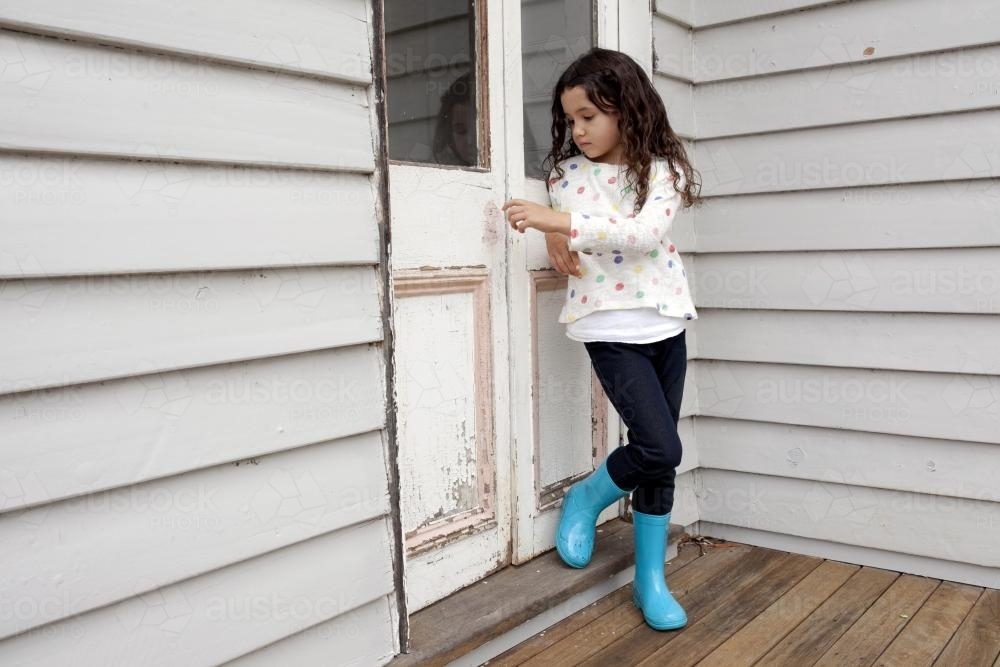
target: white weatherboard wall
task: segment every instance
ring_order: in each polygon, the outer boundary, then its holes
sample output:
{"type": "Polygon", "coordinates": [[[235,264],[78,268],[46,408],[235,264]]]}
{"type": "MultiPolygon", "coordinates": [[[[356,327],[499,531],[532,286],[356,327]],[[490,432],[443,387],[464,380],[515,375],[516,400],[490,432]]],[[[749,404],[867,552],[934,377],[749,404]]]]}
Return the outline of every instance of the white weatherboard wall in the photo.
{"type": "Polygon", "coordinates": [[[372,9],[364,0],[337,0],[320,4],[154,2],[34,0],[0,2],[0,449],[0,659],[2,665],[292,663],[383,664],[399,650],[385,431],[386,402],[379,236],[378,137],[371,71],[372,9]]]}
{"type": "Polygon", "coordinates": [[[778,0],[756,3],[658,1],[653,23],[658,88],[669,101],[673,124],[692,128],[695,165],[703,176],[706,204],[694,212],[694,287],[700,315],[694,371],[699,395],[694,423],[699,459],[695,485],[702,533],[753,543],[994,587],[1000,585],[1000,496],[994,475],[1000,463],[1000,191],[1000,5],[964,0],[943,4],[925,0],[868,0],[850,3],[778,0]]]}

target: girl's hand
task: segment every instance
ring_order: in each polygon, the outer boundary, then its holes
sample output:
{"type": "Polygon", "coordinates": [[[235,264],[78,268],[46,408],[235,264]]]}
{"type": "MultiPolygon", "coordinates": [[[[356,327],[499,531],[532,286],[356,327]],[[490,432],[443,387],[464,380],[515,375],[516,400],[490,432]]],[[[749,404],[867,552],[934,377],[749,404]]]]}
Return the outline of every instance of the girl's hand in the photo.
{"type": "Polygon", "coordinates": [[[512,199],[505,203],[502,210],[506,213],[508,221],[512,228],[522,233],[529,228],[534,228],[543,232],[556,232],[568,236],[570,232],[570,215],[565,213],[558,213],[545,206],[522,199],[512,199]]]}
{"type": "Polygon", "coordinates": [[[568,239],[561,234],[549,232],[545,234],[546,245],[550,261],[555,269],[560,273],[564,275],[572,275],[578,278],[582,277],[580,269],[578,252],[568,250],[568,239]]]}

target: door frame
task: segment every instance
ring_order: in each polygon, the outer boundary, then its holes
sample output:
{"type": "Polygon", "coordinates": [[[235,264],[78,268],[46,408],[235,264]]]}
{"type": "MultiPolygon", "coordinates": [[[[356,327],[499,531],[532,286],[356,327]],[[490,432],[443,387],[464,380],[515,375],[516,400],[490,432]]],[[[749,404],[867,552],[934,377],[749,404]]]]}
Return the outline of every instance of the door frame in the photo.
{"type": "Polygon", "coordinates": [[[401,519],[396,410],[396,375],[393,360],[395,349],[393,307],[393,279],[391,267],[391,205],[389,194],[387,83],[386,77],[384,0],[372,0],[370,4],[370,34],[373,94],[370,99],[374,102],[377,125],[374,175],[376,214],[378,229],[378,270],[381,309],[380,315],[383,326],[383,359],[386,415],[384,430],[389,500],[389,518],[392,536],[392,550],[394,602],[389,608],[395,620],[397,652],[407,652],[409,640],[409,616],[405,592],[405,552],[401,519]]]}

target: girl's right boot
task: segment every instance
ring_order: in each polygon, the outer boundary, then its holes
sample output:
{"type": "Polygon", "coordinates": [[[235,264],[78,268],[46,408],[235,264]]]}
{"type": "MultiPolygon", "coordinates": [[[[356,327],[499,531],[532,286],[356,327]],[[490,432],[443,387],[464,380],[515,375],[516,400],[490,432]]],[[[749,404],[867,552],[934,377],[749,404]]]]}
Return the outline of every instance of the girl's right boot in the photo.
{"type": "Polygon", "coordinates": [[[622,497],[629,495],[630,491],[620,489],[611,479],[608,473],[605,461],[589,476],[573,485],[567,492],[563,500],[556,539],[556,548],[563,561],[568,565],[575,568],[583,568],[590,562],[594,544],[597,519],[601,511],[622,497]]]}
{"type": "Polygon", "coordinates": [[[642,612],[644,619],[649,626],[660,631],[678,629],[686,625],[687,621],[686,613],[671,593],[666,583],[664,575],[667,533],[670,515],[649,515],[633,511],[633,519],[635,543],[635,572],[633,586],[633,602],[642,612]]]}

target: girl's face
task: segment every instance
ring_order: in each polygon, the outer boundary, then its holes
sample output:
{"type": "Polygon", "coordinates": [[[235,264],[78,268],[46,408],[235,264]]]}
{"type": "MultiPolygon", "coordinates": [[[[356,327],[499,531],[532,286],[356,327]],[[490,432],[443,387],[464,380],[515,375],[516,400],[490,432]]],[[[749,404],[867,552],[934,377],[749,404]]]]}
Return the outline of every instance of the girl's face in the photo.
{"type": "Polygon", "coordinates": [[[618,125],[619,116],[616,112],[606,113],[593,104],[582,86],[567,87],[560,96],[561,103],[568,127],[574,142],[591,161],[615,164],[622,164],[622,150],[618,125]]]}

